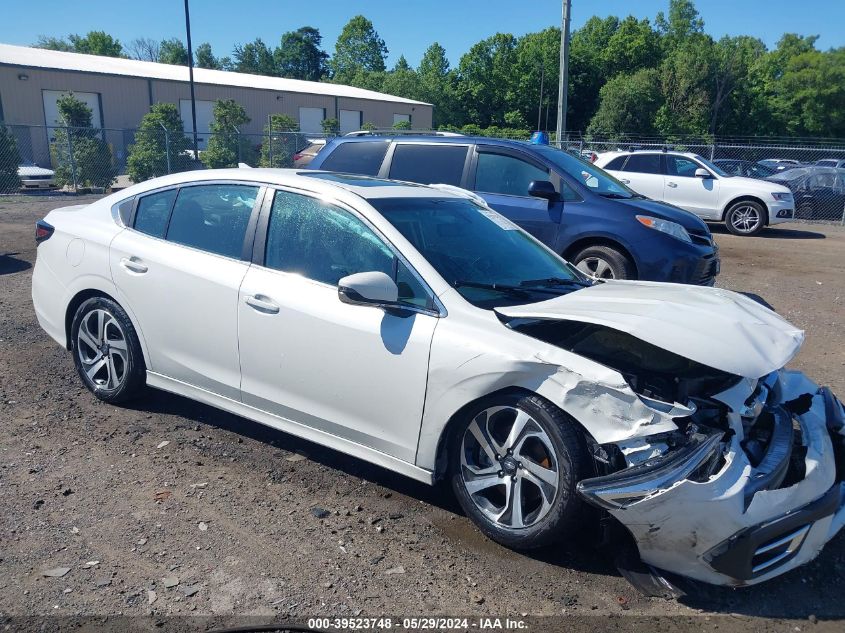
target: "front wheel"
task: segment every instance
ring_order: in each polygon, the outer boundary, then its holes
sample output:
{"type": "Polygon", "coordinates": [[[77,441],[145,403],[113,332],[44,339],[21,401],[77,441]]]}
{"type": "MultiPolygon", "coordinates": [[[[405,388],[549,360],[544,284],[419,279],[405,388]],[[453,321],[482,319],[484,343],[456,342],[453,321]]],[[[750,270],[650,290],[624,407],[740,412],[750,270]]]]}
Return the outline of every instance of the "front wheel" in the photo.
{"type": "Polygon", "coordinates": [[[612,247],[595,245],[587,247],[576,254],[571,261],[579,270],[588,275],[600,279],[636,279],[635,267],[628,257],[612,247]]]}
{"type": "Polygon", "coordinates": [[[142,353],[136,332],[127,314],[116,302],[104,297],[94,297],[83,302],[76,311],[71,329],[71,349],[79,376],[88,389],[99,399],[111,403],[124,402],[140,395],[144,388],[146,373],[142,353]]]}
{"type": "Polygon", "coordinates": [[[588,473],[588,458],[584,437],[573,421],[556,407],[536,396],[514,394],[491,397],[483,401],[469,413],[450,438],[450,478],[454,492],[463,509],[485,535],[507,547],[524,550],[548,545],[570,536],[582,525],[587,513],[586,504],[577,496],[575,485],[588,473]]]}
{"type": "Polygon", "coordinates": [[[731,206],[726,213],[725,218],[726,229],[733,234],[741,236],[752,236],[757,234],[765,228],[766,224],[766,211],[761,204],[753,201],[739,201],[731,206]]]}

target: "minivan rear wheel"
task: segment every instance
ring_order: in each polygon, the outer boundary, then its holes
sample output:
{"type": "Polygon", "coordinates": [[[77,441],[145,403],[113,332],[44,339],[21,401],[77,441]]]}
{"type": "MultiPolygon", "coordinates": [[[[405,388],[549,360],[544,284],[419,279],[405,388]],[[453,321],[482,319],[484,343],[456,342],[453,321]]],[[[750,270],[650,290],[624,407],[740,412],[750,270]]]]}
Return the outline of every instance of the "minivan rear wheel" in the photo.
{"type": "Polygon", "coordinates": [[[635,279],[636,277],[634,265],[627,256],[612,247],[600,245],[594,245],[583,249],[575,255],[572,262],[578,269],[588,275],[601,279],[635,279]]]}
{"type": "Polygon", "coordinates": [[[501,394],[484,399],[471,409],[451,433],[449,447],[450,478],[453,490],[462,508],[484,534],[496,542],[514,549],[527,550],[558,542],[574,535],[589,517],[587,505],[578,497],[575,486],[580,479],[588,475],[588,457],[585,439],[577,425],[555,406],[535,395],[519,394],[501,394]]]}

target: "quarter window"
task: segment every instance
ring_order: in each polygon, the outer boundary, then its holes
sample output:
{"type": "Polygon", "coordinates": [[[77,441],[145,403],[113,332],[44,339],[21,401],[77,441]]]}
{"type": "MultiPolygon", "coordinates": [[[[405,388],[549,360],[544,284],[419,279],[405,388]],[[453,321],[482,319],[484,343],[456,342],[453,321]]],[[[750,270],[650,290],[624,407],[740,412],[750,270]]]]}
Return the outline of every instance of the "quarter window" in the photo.
{"type": "Polygon", "coordinates": [[[439,145],[397,144],[393,154],[389,178],[424,184],[447,184],[456,186],[460,185],[468,148],[464,146],[443,144],[439,145]]]}
{"type": "Polygon", "coordinates": [[[171,208],[178,192],[175,188],[144,196],[139,199],[134,221],[134,228],[138,231],[154,237],[163,238],[166,231],[171,208]]]}
{"type": "Polygon", "coordinates": [[[632,154],[628,159],[623,171],[650,174],[662,174],[661,164],[660,166],[661,158],[659,154],[632,154]]]}
{"type": "Polygon", "coordinates": [[[321,168],[326,170],[374,176],[378,174],[389,144],[387,141],[361,141],[359,142],[347,142],[339,144],[329,155],[322,164],[321,168]]]}
{"type": "Polygon", "coordinates": [[[507,155],[490,153],[480,153],[478,157],[475,190],[480,192],[501,194],[517,196],[527,196],[529,184],[533,181],[548,180],[549,172],[521,159],[507,155]]]}
{"type": "Polygon", "coordinates": [[[309,279],[335,286],[342,277],[361,272],[379,271],[389,275],[398,283],[400,301],[421,307],[431,307],[431,301],[425,288],[393,252],[365,223],[349,212],[316,199],[293,193],[278,191],[275,196],[270,215],[265,252],[265,265],[270,268],[301,275],[309,279]]]}
{"type": "Polygon", "coordinates": [[[258,186],[238,185],[201,185],[181,188],[175,203],[166,236],[167,240],[220,255],[236,258],[241,258],[247,225],[259,190],[258,186]]]}

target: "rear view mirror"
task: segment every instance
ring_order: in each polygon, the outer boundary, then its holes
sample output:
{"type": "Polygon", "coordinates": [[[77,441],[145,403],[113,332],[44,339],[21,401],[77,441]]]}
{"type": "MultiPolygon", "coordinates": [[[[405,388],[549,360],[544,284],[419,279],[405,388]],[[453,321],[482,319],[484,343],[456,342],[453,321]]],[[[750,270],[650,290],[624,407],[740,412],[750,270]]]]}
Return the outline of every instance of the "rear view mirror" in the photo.
{"type": "Polygon", "coordinates": [[[380,307],[394,307],[398,301],[398,288],[395,282],[384,272],[371,271],[349,275],[340,279],[338,283],[338,295],[341,302],[354,305],[366,305],[380,307]]]}
{"type": "Polygon", "coordinates": [[[559,200],[559,195],[550,181],[533,181],[529,184],[528,191],[529,196],[543,198],[551,202],[559,200]]]}
{"type": "Polygon", "coordinates": [[[695,170],[695,177],[704,179],[708,179],[712,178],[712,174],[706,169],[700,167],[695,170]]]}

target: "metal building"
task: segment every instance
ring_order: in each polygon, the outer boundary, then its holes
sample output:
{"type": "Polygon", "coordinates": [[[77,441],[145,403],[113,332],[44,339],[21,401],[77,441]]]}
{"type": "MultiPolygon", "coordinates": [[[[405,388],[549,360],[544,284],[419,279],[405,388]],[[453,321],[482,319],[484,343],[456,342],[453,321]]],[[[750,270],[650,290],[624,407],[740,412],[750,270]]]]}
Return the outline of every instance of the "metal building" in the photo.
{"type": "MultiPolygon", "coordinates": [[[[48,165],[51,126],[61,126],[55,100],[70,90],[92,108],[94,126],[113,131],[108,137],[116,159],[121,160],[143,115],[157,102],[170,102],[179,106],[186,133],[192,133],[188,67],[126,59],[96,56],[0,44],[0,120],[11,126],[44,126],[29,141],[32,161],[48,165]]],[[[367,121],[380,128],[389,128],[399,121],[408,120],[415,129],[431,128],[433,105],[351,86],[194,68],[198,131],[201,149],[209,131],[214,100],[233,99],[242,105],[252,121],[239,130],[246,134],[261,134],[270,114],[286,114],[297,120],[303,133],[320,133],[323,119],[334,118],[339,121],[341,133],[357,130],[367,121]]]]}

